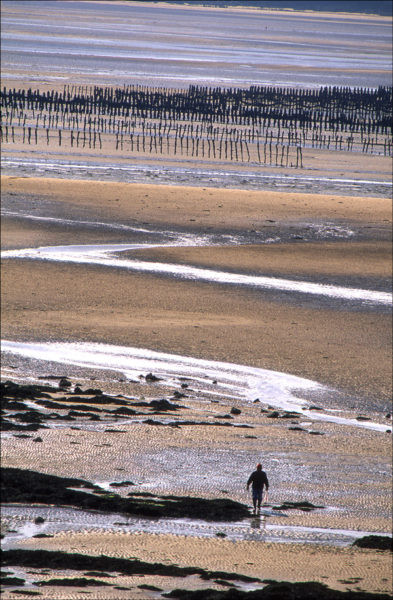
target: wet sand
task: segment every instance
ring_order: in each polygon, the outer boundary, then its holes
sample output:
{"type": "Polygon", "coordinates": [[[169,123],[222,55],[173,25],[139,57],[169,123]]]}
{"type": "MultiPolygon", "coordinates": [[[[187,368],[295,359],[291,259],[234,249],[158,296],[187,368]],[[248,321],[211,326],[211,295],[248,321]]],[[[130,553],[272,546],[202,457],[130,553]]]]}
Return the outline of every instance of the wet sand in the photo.
{"type": "MultiPolygon", "coordinates": [[[[330,386],[332,403],[344,409],[343,415],[365,414],[391,426],[385,415],[390,394],[390,315],[387,309],[308,297],[291,297],[272,292],[137,273],[106,267],[24,260],[2,260],[2,338],[14,340],[99,342],[159,350],[188,356],[252,365],[305,377],[330,386]]],[[[5,177],[3,183],[2,249],[76,244],[158,240],[169,228],[173,234],[231,236],[242,241],[241,245],[151,248],[132,251],[142,260],[194,265],[243,273],[271,275],[375,289],[387,289],[390,271],[390,207],[387,199],[218,189],[5,177]],[[259,243],[277,235],[276,243],[259,243]],[[114,223],[127,229],[110,228],[114,223]]],[[[213,498],[222,495],[245,503],[245,478],[257,458],[262,459],[271,479],[271,502],[301,498],[326,508],[309,512],[291,511],[285,521],[292,526],[387,533],[390,528],[389,503],[390,434],[298,418],[305,431],[289,431],[286,419],[271,420],[261,411],[268,399],[254,405],[218,396],[218,403],[192,393],[181,401],[189,409],[180,415],[178,429],[122,421],[114,427],[125,433],[113,433],[89,428],[81,422],[79,431],[64,427],[39,431],[43,443],[7,434],[2,443],[3,465],[69,477],[74,476],[104,483],[121,478],[138,481],[138,490],[213,498]],[[235,422],[250,425],[252,429],[181,424],[182,417],[201,421],[228,413],[234,404],[242,410],[235,422]],[[370,481],[365,482],[365,465],[370,481]]],[[[159,534],[101,530],[65,531],[50,539],[18,541],[17,547],[42,548],[131,557],[151,561],[217,568],[268,579],[321,581],[338,590],[356,586],[367,591],[389,591],[391,585],[388,556],[374,551],[328,545],[224,539],[197,535],[175,535],[164,527],[159,534]]],[[[115,584],[132,589],[132,598],[149,598],[151,593],[136,586],[148,583],[163,589],[221,587],[192,576],[183,580],[153,576],[133,577],[118,576],[115,584]]],[[[169,393],[156,385],[119,383],[119,374],[94,372],[94,385],[154,399],[169,393]]],[[[26,377],[26,363],[9,354],[3,364],[3,378],[26,377]]],[[[94,598],[119,598],[130,591],[94,588],[94,598]]],[[[47,587],[50,598],[70,598],[69,588],[47,587]]],[[[89,385],[89,374],[66,367],[74,381],[89,385]]],[[[269,516],[267,523],[279,526],[283,519],[269,516]]],[[[70,576],[70,572],[51,572],[51,576],[70,576]]]]}
{"type": "Polygon", "coordinates": [[[251,291],[237,291],[209,284],[168,281],[164,278],[119,272],[113,273],[106,269],[52,264],[46,265],[17,260],[2,268],[3,301],[2,305],[3,335],[4,339],[91,341],[143,347],[192,356],[259,366],[303,376],[345,390],[351,395],[358,394],[373,397],[387,410],[390,391],[390,315],[316,308],[271,301],[251,291]],[[92,275],[98,283],[91,287],[92,275]]]}
{"type": "MultiPolygon", "coordinates": [[[[345,390],[352,395],[363,394],[387,402],[390,392],[390,311],[376,315],[375,311],[363,307],[355,311],[339,304],[321,303],[307,297],[294,301],[263,292],[208,283],[180,281],[152,275],[115,271],[97,266],[54,264],[10,260],[3,264],[3,337],[11,339],[46,339],[99,341],[151,348],[193,356],[260,366],[299,375],[345,390]]],[[[48,214],[62,218],[71,213],[75,220],[124,223],[131,226],[186,227],[197,222],[200,232],[248,230],[258,227],[261,234],[268,238],[287,229],[296,233],[299,224],[341,226],[355,233],[346,240],[309,242],[298,240],[287,243],[217,247],[144,249],[135,252],[138,258],[212,267],[227,270],[303,278],[318,281],[378,289],[381,284],[389,286],[391,268],[389,200],[324,196],[243,191],[171,187],[43,179],[4,178],[2,193],[45,200],[48,214]]],[[[7,218],[3,219],[3,248],[124,241],[130,232],[91,230],[87,226],[7,218]]],[[[40,203],[29,214],[40,216],[40,203]]]]}
{"type": "Polygon", "coordinates": [[[367,197],[352,197],[329,194],[304,194],[293,192],[269,192],[245,190],[225,190],[184,186],[166,186],[93,181],[72,181],[65,179],[11,176],[2,178],[2,193],[25,197],[30,202],[36,195],[40,200],[35,207],[35,211],[39,210],[41,201],[53,202],[63,219],[65,210],[72,211],[73,218],[83,215],[93,220],[111,219],[131,225],[144,225],[148,224],[195,229],[204,231],[211,227],[218,230],[244,230],[264,227],[274,230],[274,222],[281,227],[287,224],[303,222],[321,223],[327,222],[358,225],[368,229],[371,235],[376,227],[390,232],[391,214],[391,202],[388,196],[383,198],[367,197]]]}
{"type": "MultiPolygon", "coordinates": [[[[222,398],[217,405],[185,398],[180,402],[189,409],[178,416],[180,428],[158,427],[122,421],[106,430],[89,430],[80,422],[80,430],[65,428],[39,431],[42,444],[26,438],[8,437],[3,440],[3,464],[62,476],[83,478],[102,484],[115,480],[131,480],[136,484],[132,489],[162,494],[193,495],[206,498],[227,497],[243,502],[248,501],[243,475],[254,456],[261,456],[268,470],[271,485],[270,502],[274,505],[289,499],[302,499],[324,507],[310,512],[288,511],[287,517],[251,518],[248,532],[233,539],[217,538],[217,532],[230,536],[234,533],[226,523],[215,524],[209,536],[209,523],[188,521],[193,531],[184,536],[180,525],[174,529],[163,522],[158,533],[135,532],[132,517],[118,514],[121,527],[102,528],[102,514],[94,527],[82,521],[78,531],[66,525],[50,539],[30,539],[18,541],[13,547],[74,552],[96,556],[101,555],[140,559],[148,562],[200,567],[211,570],[217,569],[261,578],[291,581],[310,580],[323,582],[336,590],[355,586],[366,591],[388,592],[391,588],[390,556],[385,553],[329,543],[329,530],[388,531],[390,525],[389,508],[389,484],[387,476],[372,477],[373,482],[359,481],[366,463],[376,472],[386,469],[391,437],[362,430],[352,430],[350,436],[334,424],[316,424],[311,428],[326,434],[315,436],[289,431],[286,420],[273,421],[260,413],[260,405],[235,403],[242,411],[235,422],[252,425],[252,429],[180,425],[182,419],[211,419],[214,414],[228,412],[230,404],[222,398]],[[301,535],[290,531],[282,536],[285,543],[264,542],[264,528],[276,526],[326,528],[325,542],[301,543],[301,535]],[[329,477],[324,477],[326,467],[325,456],[329,456],[329,477]],[[114,434],[109,429],[122,430],[114,434]]],[[[132,598],[149,598],[149,594],[139,595],[137,586],[143,583],[157,586],[167,591],[177,587],[192,589],[218,586],[214,581],[202,581],[195,576],[184,579],[157,576],[129,577],[116,575],[115,583],[132,589],[132,598]]],[[[69,589],[50,586],[47,597],[69,599],[69,589]]],[[[116,598],[115,590],[93,590],[96,598],[116,598]]],[[[75,573],[59,568],[50,572],[51,577],[74,577],[75,573]]],[[[160,387],[145,384],[145,396],[157,396],[160,387]]],[[[43,526],[37,525],[32,533],[52,531],[47,517],[43,526]]],[[[19,529],[25,512],[21,509],[19,519],[11,521],[13,529],[19,529]]],[[[34,570],[34,580],[49,579],[47,574],[34,570]]],[[[54,507],[54,522],[61,523],[61,513],[54,507]]],[[[100,581],[115,582],[101,576],[100,581]]]]}
{"type": "Polygon", "coordinates": [[[22,128],[15,124],[15,142],[2,140],[2,170],[5,175],[50,178],[83,179],[93,182],[97,180],[116,182],[162,184],[170,186],[218,188],[246,190],[269,190],[290,193],[302,192],[308,195],[337,195],[387,198],[391,191],[391,158],[382,155],[382,146],[371,154],[358,151],[330,150],[309,147],[309,142],[303,149],[303,167],[291,167],[290,163],[296,164],[296,148],[292,146],[289,166],[279,166],[259,163],[255,147],[251,148],[251,162],[216,158],[187,155],[174,148],[174,139],[170,141],[169,147],[163,146],[163,154],[132,150],[128,141],[116,148],[115,135],[102,134],[102,149],[86,146],[72,147],[69,132],[64,130],[61,149],[58,144],[57,132],[51,132],[49,146],[44,131],[39,129],[38,144],[23,143],[22,128]]]}
{"type": "Polygon", "coordinates": [[[391,80],[391,42],[389,17],[308,12],[251,10],[247,8],[223,9],[169,4],[133,3],[132,16],[127,2],[94,3],[87,14],[76,4],[70,7],[65,3],[47,4],[43,11],[39,2],[21,6],[5,2],[2,7],[4,28],[3,51],[3,76],[19,80],[66,82],[98,85],[107,83],[121,85],[125,82],[145,85],[181,87],[190,83],[218,86],[278,85],[286,86],[355,85],[374,88],[381,84],[388,85],[391,80]],[[347,29],[359,32],[359,36],[346,35],[347,29]],[[92,27],[91,22],[98,24],[99,28],[92,27]],[[57,27],[61,21],[62,31],[57,27]]]}
{"type": "MultiPolygon", "coordinates": [[[[318,420],[302,414],[290,419],[268,417],[268,397],[255,402],[186,389],[179,413],[153,416],[162,426],[122,417],[97,423],[80,416],[72,423],[58,421],[23,438],[11,430],[2,435],[2,465],[65,477],[78,477],[107,486],[113,481],[134,480],[135,487],[115,489],[123,497],[129,490],[205,498],[228,498],[251,505],[244,485],[256,462],[261,460],[270,478],[270,504],[303,500],[322,507],[307,512],[296,510],[235,524],[198,522],[174,523],[152,520],[149,527],[130,518],[129,525],[102,526],[103,514],[72,527],[58,507],[48,507],[51,515],[41,526],[23,506],[15,519],[3,519],[2,528],[11,547],[59,550],[213,569],[281,581],[319,581],[334,589],[392,593],[390,553],[351,547],[352,540],[367,532],[387,536],[391,530],[391,433],[318,420]],[[50,531],[59,526],[53,538],[31,538],[38,531],[50,531]],[[10,542],[8,524],[18,530],[19,539],[10,542]],[[274,529],[281,532],[275,543],[268,540],[274,529]],[[184,419],[211,425],[183,424],[184,419]]],[[[2,178],[2,249],[78,244],[170,242],[180,236],[202,240],[199,246],[146,248],[128,253],[142,260],[390,292],[391,260],[391,160],[384,156],[304,148],[303,169],[182,159],[171,151],[159,157],[114,149],[113,138],[103,139],[103,151],[79,148],[77,156],[65,132],[62,148],[43,139],[31,146],[20,144],[16,130],[16,143],[3,141],[4,174],[2,178]]],[[[21,341],[99,342],[253,366],[307,378],[329,387],[314,401],[337,410],[342,417],[372,419],[390,430],[391,364],[391,315],[387,306],[193,281],[100,266],[4,258],[2,262],[2,339],[21,341]]],[[[373,16],[229,10],[227,34],[220,25],[221,9],[167,6],[151,7],[157,21],[138,12],[132,31],[153,54],[142,58],[132,48],[131,65],[110,59],[129,38],[121,18],[124,2],[96,3],[90,15],[100,16],[92,30],[69,31],[57,39],[67,52],[86,44],[93,56],[89,64],[55,58],[48,35],[58,35],[58,16],[36,7],[35,22],[27,22],[24,8],[4,3],[5,18],[24,20],[17,25],[6,22],[3,86],[62,90],[64,85],[122,85],[132,71],[136,83],[184,88],[195,81],[201,85],[271,84],[292,85],[376,85],[390,78],[390,34],[383,36],[392,20],[373,16]],[[262,30],[268,60],[256,62],[249,50],[262,30]],[[189,27],[191,14],[197,24],[168,41],[174,16],[178,14],[189,27]],[[345,34],[344,23],[364,34],[365,43],[345,34]],[[167,43],[177,53],[173,61],[159,55],[167,43]],[[184,44],[199,51],[192,58],[177,47],[184,44]],[[213,44],[231,52],[220,60],[213,44]],[[107,19],[100,15],[100,4],[106,5],[107,19]],[[99,47],[93,44],[100,25],[99,47]],[[376,53],[374,58],[367,53],[371,43],[376,53]],[[324,64],[319,60],[322,37],[324,64]],[[104,45],[108,42],[119,44],[115,50],[104,45]],[[103,61],[99,48],[109,54],[103,61]]],[[[172,397],[173,386],[145,381],[146,372],[131,383],[121,371],[91,369],[5,354],[1,377],[27,383],[47,374],[66,375],[75,384],[147,400],[172,397]]],[[[41,597],[69,600],[88,593],[94,599],[157,598],[160,592],[137,586],[152,585],[162,589],[228,589],[223,583],[198,577],[116,576],[94,576],[116,587],[43,587],[41,597]]],[[[29,582],[56,577],[86,576],[82,571],[9,568],[29,582]]],[[[7,586],[4,599],[27,597],[7,586]]],[[[263,585],[235,582],[240,590],[263,585]]],[[[52,400],[63,395],[52,391],[52,400]]]]}

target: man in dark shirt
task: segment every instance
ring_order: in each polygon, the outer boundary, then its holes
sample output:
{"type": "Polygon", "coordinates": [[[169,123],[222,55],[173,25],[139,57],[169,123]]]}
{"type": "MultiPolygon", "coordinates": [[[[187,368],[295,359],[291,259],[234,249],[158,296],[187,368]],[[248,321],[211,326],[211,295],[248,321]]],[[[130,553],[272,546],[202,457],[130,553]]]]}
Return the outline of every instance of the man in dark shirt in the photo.
{"type": "Polygon", "coordinates": [[[258,505],[258,512],[260,509],[261,505],[264,486],[266,487],[266,492],[269,488],[269,483],[266,474],[262,469],[262,464],[258,463],[255,471],[251,475],[248,480],[247,485],[247,491],[249,488],[250,484],[252,484],[252,495],[253,501],[254,511],[255,513],[258,505]]]}

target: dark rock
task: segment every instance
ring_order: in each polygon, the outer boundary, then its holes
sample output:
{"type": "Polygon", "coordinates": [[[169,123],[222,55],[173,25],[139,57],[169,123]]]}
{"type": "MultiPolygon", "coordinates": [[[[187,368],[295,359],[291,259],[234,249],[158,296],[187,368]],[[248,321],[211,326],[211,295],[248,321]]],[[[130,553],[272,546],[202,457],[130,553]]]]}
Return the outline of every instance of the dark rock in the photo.
{"type": "Polygon", "coordinates": [[[27,405],[22,402],[18,401],[8,401],[6,405],[7,410],[28,410],[28,409],[27,405]]]}
{"type": "Polygon", "coordinates": [[[9,418],[13,418],[23,422],[30,423],[42,423],[43,421],[43,416],[39,411],[33,410],[29,410],[21,413],[13,414],[9,415],[9,418]]]}
{"type": "MultiPolygon", "coordinates": [[[[104,404],[124,406],[125,405],[130,405],[127,401],[118,397],[114,397],[105,395],[101,392],[99,395],[87,398],[80,396],[70,396],[59,399],[63,402],[74,403],[79,402],[85,404],[104,404]]],[[[88,409],[94,410],[94,408],[89,405],[88,409]]]]}
{"type": "Polygon", "coordinates": [[[324,432],[316,431],[309,431],[308,433],[311,435],[325,435],[325,433],[324,432]]]}
{"type": "Polygon", "coordinates": [[[137,586],[140,590],[141,589],[152,591],[162,591],[162,588],[157,587],[157,586],[146,584],[142,584],[137,586]]]}
{"type": "Polygon", "coordinates": [[[149,406],[153,408],[158,411],[175,411],[179,409],[179,406],[169,402],[169,401],[165,399],[160,399],[162,400],[154,400],[149,403],[149,406]]]}
{"type": "Polygon", "coordinates": [[[135,484],[131,481],[125,481],[123,482],[115,482],[108,484],[112,487],[117,487],[117,488],[121,487],[130,486],[134,486],[135,484]]]}
{"type": "Polygon", "coordinates": [[[68,378],[64,377],[60,379],[59,383],[59,387],[62,388],[67,388],[71,387],[71,383],[68,378]]]}
{"type": "Polygon", "coordinates": [[[53,579],[35,582],[37,586],[68,586],[75,587],[98,586],[110,586],[111,584],[100,580],[83,578],[53,578],[53,579]]]}
{"type": "Polygon", "coordinates": [[[288,430],[295,431],[303,431],[303,432],[307,431],[307,430],[299,426],[295,426],[293,427],[289,427],[288,430]]]}
{"type": "Polygon", "coordinates": [[[381,550],[388,550],[393,551],[393,542],[392,537],[386,536],[372,535],[368,535],[370,536],[365,536],[356,540],[352,545],[357,547],[364,548],[376,549],[381,550]]]}
{"type": "Polygon", "coordinates": [[[295,509],[300,510],[306,512],[317,509],[323,509],[323,506],[314,505],[307,501],[294,502],[290,501],[285,501],[279,506],[274,506],[273,509],[278,510],[286,510],[295,509]]]}
{"type": "Polygon", "coordinates": [[[6,586],[22,586],[25,584],[25,580],[17,577],[0,576],[0,584],[6,586]]]}
{"type": "Polygon", "coordinates": [[[315,405],[312,405],[308,407],[308,410],[312,410],[319,411],[324,410],[320,407],[315,405]]]}
{"type": "Polygon", "coordinates": [[[42,533],[38,534],[35,535],[31,537],[35,538],[53,538],[54,536],[54,535],[42,533]]]}
{"type": "Polygon", "coordinates": [[[186,397],[186,395],[185,394],[180,392],[177,390],[175,390],[173,394],[173,398],[174,398],[178,399],[186,397]]]}
{"type": "Polygon", "coordinates": [[[241,410],[236,407],[232,407],[230,411],[231,414],[235,415],[239,415],[241,414],[241,410]]]}
{"type": "Polygon", "coordinates": [[[149,382],[156,382],[161,380],[162,379],[158,377],[151,373],[149,373],[145,376],[145,380],[149,382]]]}
{"type": "Polygon", "coordinates": [[[35,524],[41,524],[45,522],[45,519],[41,517],[37,517],[34,521],[35,524]]]}
{"type": "Polygon", "coordinates": [[[10,381],[0,382],[0,396],[2,405],[7,404],[11,400],[16,399],[27,400],[25,399],[34,400],[38,397],[52,398],[47,392],[53,392],[53,388],[49,386],[35,385],[31,384],[25,385],[18,384],[10,381]]]}
{"type": "Polygon", "coordinates": [[[1,424],[1,430],[4,431],[13,431],[11,430],[20,431],[36,431],[42,428],[47,428],[46,426],[40,423],[34,423],[27,425],[16,424],[6,419],[2,419],[1,424]]]}
{"type": "Polygon", "coordinates": [[[139,414],[136,411],[130,408],[126,407],[121,407],[112,411],[111,410],[112,414],[128,415],[132,416],[133,415],[139,414]]]}
{"type": "Polygon", "coordinates": [[[91,412],[87,411],[80,411],[72,410],[68,412],[68,416],[75,417],[89,417],[91,421],[92,420],[98,421],[100,420],[100,416],[91,412]]]}
{"type": "Polygon", "coordinates": [[[89,571],[84,573],[84,575],[88,577],[114,577],[114,576],[106,572],[100,571],[89,571]]]}
{"type": "Polygon", "coordinates": [[[124,430],[114,429],[110,428],[112,429],[105,429],[104,432],[113,433],[125,433],[128,431],[124,430]]]}
{"type": "Polygon", "coordinates": [[[15,591],[11,591],[10,593],[17,593],[18,595],[29,596],[39,596],[43,595],[39,592],[27,590],[19,590],[15,591]]]}
{"type": "Polygon", "coordinates": [[[233,417],[229,414],[225,414],[227,415],[215,415],[214,418],[219,419],[233,419],[233,417]]]}
{"type": "Polygon", "coordinates": [[[33,441],[34,442],[38,442],[36,443],[40,442],[43,442],[42,438],[40,437],[36,437],[38,438],[34,438],[33,441]]]}
{"type": "Polygon", "coordinates": [[[370,418],[363,415],[358,415],[356,418],[356,420],[361,421],[370,421],[370,418]]]}
{"type": "Polygon", "coordinates": [[[296,418],[300,416],[301,416],[301,414],[296,412],[285,411],[281,416],[280,418],[285,419],[291,419],[296,418]]]}
{"type": "Polygon", "coordinates": [[[267,418],[275,418],[275,419],[280,417],[280,413],[277,411],[273,411],[268,414],[267,413],[267,418]]]}

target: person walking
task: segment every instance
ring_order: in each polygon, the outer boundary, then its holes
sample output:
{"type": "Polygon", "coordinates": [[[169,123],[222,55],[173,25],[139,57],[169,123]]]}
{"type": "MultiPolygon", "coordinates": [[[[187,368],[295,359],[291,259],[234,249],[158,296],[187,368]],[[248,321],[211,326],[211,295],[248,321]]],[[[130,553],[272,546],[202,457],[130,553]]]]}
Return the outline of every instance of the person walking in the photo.
{"type": "Polygon", "coordinates": [[[262,464],[258,463],[254,472],[250,476],[247,483],[247,491],[252,483],[252,495],[254,510],[255,513],[258,506],[258,511],[260,511],[261,504],[264,487],[266,487],[266,492],[269,488],[269,484],[268,479],[266,473],[262,469],[262,464]]]}

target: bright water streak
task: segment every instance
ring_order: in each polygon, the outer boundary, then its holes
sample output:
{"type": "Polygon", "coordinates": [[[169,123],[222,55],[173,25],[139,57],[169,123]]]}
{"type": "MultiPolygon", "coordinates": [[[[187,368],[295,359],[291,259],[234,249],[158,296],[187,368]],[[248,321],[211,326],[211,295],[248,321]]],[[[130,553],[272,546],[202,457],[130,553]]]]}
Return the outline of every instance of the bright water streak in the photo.
{"type": "MultiPolygon", "coordinates": [[[[1,253],[1,258],[24,258],[99,265],[138,271],[169,275],[189,280],[213,282],[213,283],[249,286],[257,288],[318,295],[332,298],[389,305],[392,303],[392,294],[384,292],[352,288],[279,278],[262,276],[254,276],[175,264],[122,259],[113,254],[115,252],[164,246],[164,244],[105,244],[103,245],[79,245],[44,247],[5,251],[1,253]]],[[[175,243],[166,245],[180,245],[175,243]]]]}
{"type": "Polygon", "coordinates": [[[310,419],[360,427],[382,432],[386,432],[386,425],[343,418],[321,411],[316,412],[307,410],[307,401],[294,394],[303,392],[328,390],[327,388],[314,381],[280,372],[237,364],[205,360],[196,358],[159,352],[147,349],[101,344],[77,343],[25,343],[3,340],[1,344],[3,352],[14,354],[42,361],[54,362],[88,368],[109,370],[123,373],[127,378],[134,380],[141,374],[151,372],[164,379],[165,385],[178,387],[178,378],[185,377],[199,383],[202,379],[207,389],[210,382],[214,393],[221,390],[228,396],[250,402],[258,397],[265,403],[285,410],[296,411],[310,419]]]}

